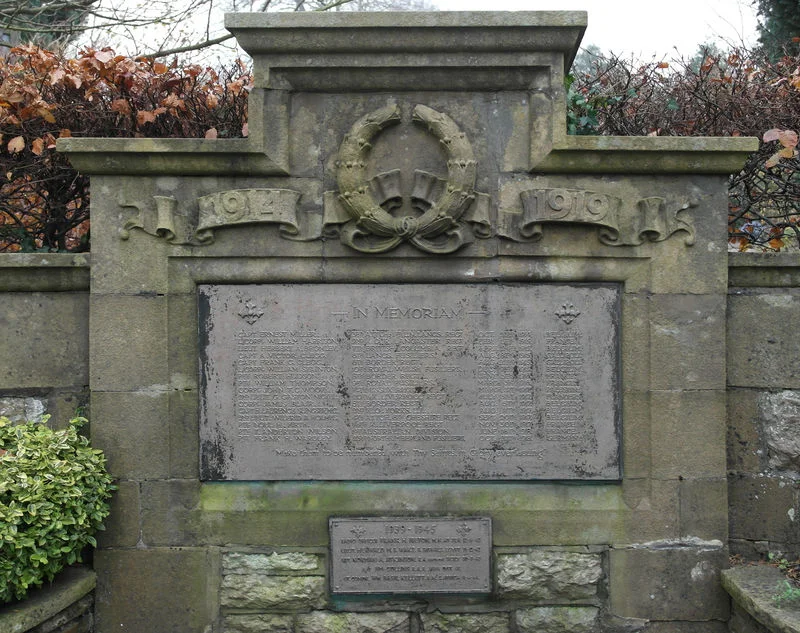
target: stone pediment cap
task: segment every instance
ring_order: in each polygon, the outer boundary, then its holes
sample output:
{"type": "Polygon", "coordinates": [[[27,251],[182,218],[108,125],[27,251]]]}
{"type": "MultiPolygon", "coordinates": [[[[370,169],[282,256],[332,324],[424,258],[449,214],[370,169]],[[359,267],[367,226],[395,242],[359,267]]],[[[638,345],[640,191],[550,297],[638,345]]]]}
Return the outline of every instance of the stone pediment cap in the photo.
{"type": "MultiPolygon", "coordinates": [[[[452,69],[467,67],[484,68],[562,66],[559,72],[569,67],[577,51],[587,25],[587,12],[546,11],[542,12],[362,12],[240,13],[226,14],[225,24],[245,51],[255,58],[257,75],[274,69],[289,72],[317,67],[336,68],[381,69],[445,67],[452,69]]],[[[289,83],[296,87],[291,76],[287,76],[289,83]]]]}

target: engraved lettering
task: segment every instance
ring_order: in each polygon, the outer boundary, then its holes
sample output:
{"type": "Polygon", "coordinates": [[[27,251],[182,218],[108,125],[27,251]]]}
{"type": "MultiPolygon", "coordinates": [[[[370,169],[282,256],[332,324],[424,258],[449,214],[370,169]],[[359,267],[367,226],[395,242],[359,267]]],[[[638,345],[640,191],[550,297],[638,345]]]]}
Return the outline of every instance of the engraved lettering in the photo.
{"type": "Polygon", "coordinates": [[[578,479],[617,480],[619,475],[616,315],[619,291],[615,286],[501,285],[437,285],[434,290],[418,284],[394,285],[266,285],[201,286],[209,306],[203,308],[208,341],[202,366],[201,435],[204,479],[424,480],[429,479],[578,479]],[[251,326],[239,316],[244,299],[252,300],[264,314],[251,326]],[[224,470],[209,465],[211,441],[226,464],[224,470]],[[558,315],[564,305],[581,315],[569,322],[558,315]]]}
{"type": "Polygon", "coordinates": [[[418,592],[436,593],[447,592],[486,592],[490,589],[489,574],[489,563],[491,552],[491,527],[489,519],[440,520],[436,519],[331,519],[332,580],[335,592],[341,593],[418,592]],[[346,538],[347,530],[353,523],[364,530],[365,536],[357,541],[346,538]],[[362,579],[369,573],[369,587],[362,579]]]}

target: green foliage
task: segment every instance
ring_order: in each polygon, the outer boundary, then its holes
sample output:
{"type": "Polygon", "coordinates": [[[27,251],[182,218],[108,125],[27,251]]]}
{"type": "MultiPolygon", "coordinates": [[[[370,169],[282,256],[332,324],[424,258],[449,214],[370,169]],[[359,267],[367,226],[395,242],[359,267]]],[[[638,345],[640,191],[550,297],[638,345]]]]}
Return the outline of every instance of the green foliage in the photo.
{"type": "Polygon", "coordinates": [[[757,0],[758,12],[762,19],[758,26],[759,40],[764,51],[774,62],[785,54],[796,55],[800,50],[800,0],[757,0]]]}
{"type": "Polygon", "coordinates": [[[94,532],[102,527],[109,510],[107,501],[115,487],[105,468],[105,459],[100,450],[90,448],[88,439],[78,434],[78,428],[86,422],[85,418],[74,418],[64,430],[53,430],[43,423],[29,422],[16,426],[6,418],[0,417],[0,558],[0,604],[23,598],[28,590],[50,580],[66,565],[81,561],[81,551],[88,545],[95,546],[94,532]]]}
{"type": "Polygon", "coordinates": [[[800,587],[796,587],[787,580],[782,582],[777,584],[776,591],[772,598],[773,602],[777,607],[782,608],[787,606],[800,604],[800,587]]]}
{"type": "Polygon", "coordinates": [[[567,132],[571,135],[595,135],[599,133],[596,106],[591,100],[592,94],[590,88],[585,91],[579,90],[575,87],[575,79],[573,75],[567,75],[565,81],[567,92],[567,132]]]}

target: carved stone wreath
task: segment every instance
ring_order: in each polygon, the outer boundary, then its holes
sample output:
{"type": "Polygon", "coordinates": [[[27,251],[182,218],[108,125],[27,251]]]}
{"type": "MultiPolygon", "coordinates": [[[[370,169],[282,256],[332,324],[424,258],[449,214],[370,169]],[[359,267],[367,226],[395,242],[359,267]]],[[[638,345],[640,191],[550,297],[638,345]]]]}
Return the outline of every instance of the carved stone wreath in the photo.
{"type": "Polygon", "coordinates": [[[453,252],[472,239],[471,229],[464,223],[458,221],[475,199],[476,162],[468,139],[451,118],[424,105],[415,105],[412,114],[412,122],[421,126],[439,140],[447,155],[448,176],[442,195],[418,217],[409,215],[394,217],[373,199],[366,173],[367,160],[372,146],[371,141],[385,129],[401,121],[399,105],[391,104],[367,114],[356,122],[341,143],[336,164],[340,202],[352,220],[341,229],[340,238],[347,245],[361,252],[378,253],[389,251],[406,241],[425,252],[444,254],[453,252]]]}

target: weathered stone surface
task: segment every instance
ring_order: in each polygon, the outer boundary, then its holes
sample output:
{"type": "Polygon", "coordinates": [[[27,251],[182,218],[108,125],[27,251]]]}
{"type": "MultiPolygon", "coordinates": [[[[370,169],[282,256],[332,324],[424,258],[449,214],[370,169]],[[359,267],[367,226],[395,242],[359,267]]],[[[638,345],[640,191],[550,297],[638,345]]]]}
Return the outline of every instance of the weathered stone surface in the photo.
{"type": "Polygon", "coordinates": [[[54,616],[26,633],[94,633],[93,620],[93,611],[94,598],[93,594],[88,594],[54,616]]]}
{"type": "Polygon", "coordinates": [[[222,629],[222,633],[295,633],[293,625],[294,616],[290,615],[264,614],[256,614],[252,615],[228,615],[223,620],[222,629]]]}
{"type": "Polygon", "coordinates": [[[17,292],[46,292],[89,291],[89,268],[91,257],[88,253],[14,253],[2,252],[0,256],[0,293],[17,292]]]}
{"type": "Polygon", "coordinates": [[[800,340],[787,324],[795,321],[800,307],[800,288],[786,288],[750,289],[732,289],[728,298],[727,341],[727,373],[729,386],[795,389],[800,389],[800,364],[796,362],[800,355],[800,340]]]}
{"type": "MultiPolygon", "coordinates": [[[[203,543],[202,538],[205,532],[206,516],[197,511],[201,486],[197,480],[185,479],[183,480],[162,480],[146,481],[141,483],[141,540],[148,546],[163,546],[198,545],[203,543]]],[[[241,542],[235,538],[231,538],[228,542],[241,542]]]]}
{"type": "Polygon", "coordinates": [[[93,204],[106,210],[101,216],[92,218],[96,230],[92,235],[93,265],[91,271],[93,293],[106,294],[120,293],[130,295],[165,294],[168,288],[167,277],[167,254],[170,247],[165,240],[155,239],[136,230],[127,231],[128,239],[120,239],[120,230],[128,220],[136,218],[140,209],[146,210],[154,204],[153,195],[169,195],[173,192],[161,191],[157,184],[165,178],[148,179],[126,178],[122,181],[106,177],[99,176],[91,178],[93,204]]]}
{"type": "Polygon", "coordinates": [[[652,359],[657,359],[657,366],[652,369],[651,389],[725,389],[725,360],[723,352],[725,345],[725,294],[707,295],[667,294],[653,296],[651,300],[650,323],[650,342],[652,359]]]}
{"type": "Polygon", "coordinates": [[[280,575],[286,572],[311,572],[318,571],[320,567],[320,556],[299,552],[287,552],[283,553],[273,552],[268,554],[236,552],[224,552],[222,558],[223,574],[251,574],[280,575]]]}
{"type": "MultiPolygon", "coordinates": [[[[797,633],[800,629],[800,611],[793,606],[777,607],[772,599],[783,586],[784,576],[777,568],[766,566],[737,566],[722,572],[722,585],[730,595],[734,604],[743,610],[759,623],[764,625],[771,633],[797,633]]],[[[742,633],[755,633],[756,629],[745,629],[742,633]]]]}
{"type": "Polygon", "coordinates": [[[3,334],[3,343],[0,347],[0,363],[3,389],[44,389],[72,386],[82,386],[88,384],[88,292],[20,292],[16,293],[3,293],[0,302],[0,330],[3,334]]]}
{"type": "Polygon", "coordinates": [[[510,613],[501,613],[447,614],[438,612],[421,614],[421,633],[451,633],[455,631],[462,633],[510,633],[510,613]]]}
{"type": "Polygon", "coordinates": [[[758,402],[762,394],[761,390],[736,388],[727,390],[727,466],[729,471],[756,473],[761,470],[762,456],[763,452],[758,410],[758,402]]]}
{"type": "Polygon", "coordinates": [[[715,478],[724,477],[726,472],[726,457],[725,448],[726,424],[725,395],[724,391],[701,390],[697,391],[656,391],[651,394],[651,429],[653,478],[715,478]]]}
{"type": "Polygon", "coordinates": [[[739,253],[728,253],[729,285],[733,288],[746,288],[750,287],[761,288],[800,287],[800,252],[760,253],[751,251],[739,253]]]}
{"type": "Polygon", "coordinates": [[[680,528],[682,537],[695,537],[705,540],[717,540],[727,543],[728,529],[727,479],[723,478],[714,479],[684,479],[679,483],[680,505],[680,528]]]}
{"type": "Polygon", "coordinates": [[[759,410],[765,443],[768,450],[769,466],[777,470],[800,471],[800,391],[784,391],[777,393],[764,393],[759,399],[759,410]]]}
{"type": "Polygon", "coordinates": [[[655,620],[685,620],[689,621],[728,620],[728,597],[720,586],[719,571],[728,564],[727,552],[719,541],[700,542],[698,538],[675,542],[669,541],[642,544],[639,548],[611,549],[609,590],[611,613],[622,617],[655,620]]]}
{"type": "Polygon", "coordinates": [[[170,426],[166,422],[169,416],[169,392],[158,390],[134,392],[93,392],[91,398],[91,415],[97,422],[92,429],[92,439],[94,447],[103,450],[108,460],[108,469],[114,476],[129,479],[155,479],[168,477],[170,452],[169,433],[170,426]]]}
{"type": "Polygon", "coordinates": [[[167,389],[169,385],[167,331],[167,298],[151,295],[135,296],[95,295],[91,297],[92,325],[90,339],[90,378],[93,391],[130,391],[137,390],[150,391],[167,389]]]}
{"type": "Polygon", "coordinates": [[[40,398],[26,397],[5,397],[0,399],[0,417],[5,417],[16,423],[27,421],[41,421],[42,417],[46,412],[46,404],[44,400],[40,398]]]}
{"type": "Polygon", "coordinates": [[[732,606],[732,613],[728,625],[727,633],[771,633],[770,629],[761,624],[756,620],[744,609],[734,602],[732,606]]]}
{"type": "MultiPolygon", "coordinates": [[[[52,583],[46,583],[40,588],[32,590],[24,601],[12,603],[8,605],[0,606],[0,631],[7,633],[15,633],[28,631],[50,620],[74,604],[78,603],[94,589],[96,581],[95,571],[82,567],[70,567],[59,573],[52,583]]],[[[92,599],[89,598],[89,607],[92,599]]]]}
{"type": "Polygon", "coordinates": [[[796,491],[800,485],[795,480],[779,477],[771,477],[758,475],[731,475],[728,480],[729,514],[730,535],[731,539],[742,539],[780,543],[800,543],[800,523],[796,498],[796,491]]]}
{"type": "Polygon", "coordinates": [[[135,547],[140,540],[140,512],[139,483],[134,481],[118,481],[116,490],[111,499],[111,512],[105,520],[105,530],[98,532],[96,536],[99,547],[135,547]]]}
{"type": "Polygon", "coordinates": [[[668,622],[651,622],[643,629],[644,633],[729,633],[728,625],[726,622],[718,621],[692,622],[682,621],[672,621],[668,622]]]}
{"type": "Polygon", "coordinates": [[[318,611],[307,614],[301,614],[297,616],[297,624],[295,633],[408,633],[410,624],[409,613],[399,612],[365,613],[337,613],[318,611]]]}
{"type": "Polygon", "coordinates": [[[542,607],[518,610],[515,614],[516,627],[517,633],[590,633],[597,630],[597,622],[599,609],[594,607],[542,607]]]}
{"type": "Polygon", "coordinates": [[[600,555],[569,552],[535,551],[527,554],[507,554],[497,556],[497,591],[500,596],[540,600],[577,600],[597,597],[598,586],[603,574],[600,555]]]}
{"type": "Polygon", "coordinates": [[[230,574],[223,577],[220,596],[222,606],[230,608],[253,609],[275,609],[280,610],[295,609],[304,610],[323,607],[325,600],[326,589],[324,577],[299,576],[293,577],[263,576],[251,574],[230,574]]]}
{"type": "Polygon", "coordinates": [[[157,631],[161,633],[198,633],[206,630],[217,616],[218,602],[219,563],[215,552],[191,548],[152,548],[125,550],[97,550],[94,554],[94,563],[98,578],[95,604],[96,628],[98,632],[123,631],[146,633],[157,631]]]}

